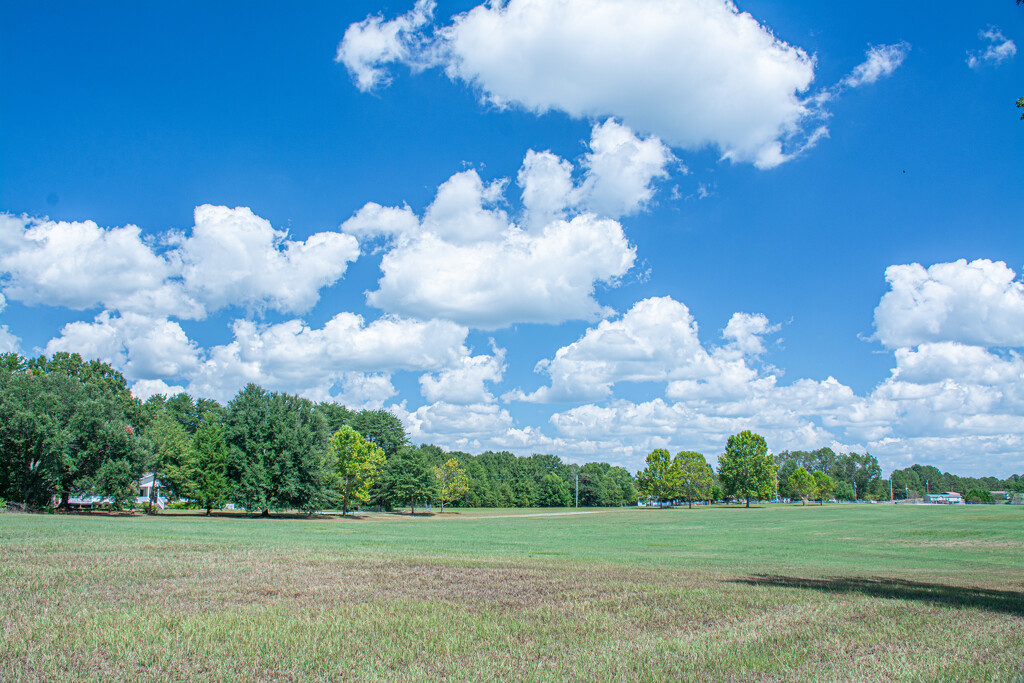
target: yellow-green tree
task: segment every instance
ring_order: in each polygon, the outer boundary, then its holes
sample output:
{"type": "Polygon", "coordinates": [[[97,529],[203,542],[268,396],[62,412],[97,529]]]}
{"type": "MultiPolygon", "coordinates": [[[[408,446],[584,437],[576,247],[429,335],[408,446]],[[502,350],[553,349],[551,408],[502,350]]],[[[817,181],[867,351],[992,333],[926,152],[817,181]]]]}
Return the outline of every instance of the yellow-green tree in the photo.
{"type": "Polygon", "coordinates": [[[465,496],[469,489],[468,479],[465,469],[462,468],[459,459],[451,458],[441,465],[434,468],[435,477],[438,483],[439,498],[442,512],[446,502],[451,502],[465,496]]]}
{"type": "Polygon", "coordinates": [[[329,457],[341,496],[343,515],[347,513],[352,502],[366,502],[370,489],[386,462],[383,450],[376,445],[368,441],[354,429],[346,425],[332,435],[329,444],[329,457]]]}

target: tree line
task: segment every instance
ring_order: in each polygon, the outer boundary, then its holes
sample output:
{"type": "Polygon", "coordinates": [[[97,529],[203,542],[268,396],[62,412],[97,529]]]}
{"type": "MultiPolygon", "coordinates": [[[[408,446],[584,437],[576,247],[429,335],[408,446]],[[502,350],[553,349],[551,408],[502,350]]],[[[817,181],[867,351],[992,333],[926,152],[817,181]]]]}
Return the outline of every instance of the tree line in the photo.
{"type": "Polygon", "coordinates": [[[891,485],[896,499],[949,490],[984,498],[989,490],[1024,491],[1024,478],[1015,475],[1007,479],[958,477],[929,466],[914,465],[883,481],[877,460],[869,454],[838,454],[827,448],[769,454],[763,437],[747,431],[729,437],[715,473],[701,453],[654,450],[636,477],[624,468],[596,461],[579,466],[543,453],[521,458],[509,452],[451,453],[433,445],[412,446],[399,419],[384,410],[353,411],[334,403],[322,403],[248,384],[226,405],[182,393],[171,397],[156,395],[143,402],[131,395],[124,377],[108,364],[66,353],[29,359],[10,353],[0,355],[0,499],[37,508],[68,505],[71,496],[96,495],[123,507],[135,501],[140,475],[153,471],[168,494],[210,511],[230,503],[264,516],[275,510],[316,511],[330,509],[417,507],[436,504],[466,507],[634,506],[639,496],[660,504],[720,500],[820,500],[887,499],[891,485]]]}
{"type": "Polygon", "coordinates": [[[747,430],[729,437],[715,473],[701,453],[682,451],[673,456],[665,449],[657,449],[646,457],[646,467],[637,474],[639,494],[651,502],[659,504],[705,502],[733,499],[744,501],[747,506],[753,500],[826,501],[881,500],[919,498],[929,491],[933,493],[952,491],[959,493],[969,502],[994,502],[989,491],[1024,492],[1024,476],[1014,474],[1004,480],[993,477],[972,478],[943,473],[933,466],[916,465],[894,472],[889,480],[881,479],[881,469],[874,455],[856,453],[838,454],[826,447],[811,451],[786,451],[770,456],[764,438],[747,430]]]}
{"type": "Polygon", "coordinates": [[[58,353],[51,357],[25,358],[11,353],[0,355],[0,499],[22,503],[31,508],[68,505],[70,497],[95,495],[109,499],[116,508],[132,505],[142,473],[154,472],[166,493],[209,511],[230,504],[264,515],[277,510],[316,511],[370,506],[382,509],[431,505],[477,507],[583,506],[614,506],[636,504],[635,480],[627,470],[604,463],[568,464],[552,454],[519,457],[507,452],[449,453],[434,445],[412,446],[399,419],[384,410],[353,411],[335,403],[317,403],[295,395],[267,391],[254,383],[245,387],[226,405],[182,393],[171,397],[156,395],[143,402],[132,396],[122,375],[105,362],[83,360],[78,354],[58,353]]]}

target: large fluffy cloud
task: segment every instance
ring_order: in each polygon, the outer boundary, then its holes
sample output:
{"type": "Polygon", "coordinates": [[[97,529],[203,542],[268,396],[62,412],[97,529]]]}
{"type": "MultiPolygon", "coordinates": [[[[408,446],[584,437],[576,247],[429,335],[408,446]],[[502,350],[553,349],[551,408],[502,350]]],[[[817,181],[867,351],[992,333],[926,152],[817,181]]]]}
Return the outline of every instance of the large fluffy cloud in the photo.
{"type": "Polygon", "coordinates": [[[196,312],[196,304],[186,301],[181,288],[167,282],[174,274],[174,268],[144,240],[138,227],[133,225],[104,229],[92,221],[72,222],[41,220],[2,214],[0,220],[0,280],[6,297],[29,304],[44,304],[81,310],[98,306],[128,310],[142,310],[157,306],[163,311],[187,316],[196,312]]]}
{"type": "Polygon", "coordinates": [[[268,307],[279,311],[296,313],[306,311],[317,302],[320,289],[337,281],[345,272],[348,263],[359,256],[358,242],[351,236],[335,232],[316,233],[303,241],[287,241],[285,232],[274,229],[269,222],[245,207],[231,208],[220,206],[203,205],[195,209],[195,223],[190,236],[181,240],[171,257],[179,263],[184,289],[213,311],[227,306],[268,307]]]}
{"type": "MultiPolygon", "coordinates": [[[[725,158],[766,168],[777,166],[828,133],[815,123],[823,99],[806,94],[814,78],[814,57],[776,37],[767,27],[725,0],[517,0],[485,3],[452,18],[451,23],[427,34],[435,3],[420,0],[412,11],[388,22],[375,15],[349,27],[339,45],[337,59],[346,65],[360,90],[369,90],[388,83],[387,64],[402,61],[417,70],[433,65],[443,66],[450,77],[475,86],[486,101],[499,106],[516,106],[539,113],[557,109],[574,117],[617,117],[633,128],[657,135],[672,145],[688,149],[716,146],[725,158]]],[[[892,73],[906,54],[905,44],[871,48],[867,60],[842,82],[844,87],[856,87],[892,73]]]]}
{"type": "Polygon", "coordinates": [[[781,41],[751,16],[720,0],[560,0],[556,1],[514,0],[481,5],[457,16],[428,43],[409,28],[425,23],[421,8],[396,20],[390,27],[373,17],[349,28],[339,48],[339,56],[364,90],[384,81],[383,65],[395,61],[443,64],[449,75],[478,87],[487,100],[498,105],[514,104],[538,113],[556,109],[575,117],[617,116],[633,127],[654,133],[674,145],[692,149],[715,144],[727,158],[770,166],[779,162],[782,142],[797,132],[808,111],[800,96],[813,81],[813,59],[801,50],[781,41]]]}
{"type": "Polygon", "coordinates": [[[366,323],[361,316],[350,313],[339,313],[321,328],[312,328],[299,319],[271,325],[260,325],[250,320],[237,320],[233,325],[234,338],[230,343],[210,348],[206,359],[191,378],[191,386],[197,393],[222,399],[229,397],[248,382],[257,382],[274,389],[299,393],[318,400],[328,400],[347,393],[380,401],[394,393],[388,374],[396,370],[435,371],[458,365],[470,352],[464,345],[467,329],[446,321],[424,322],[387,317],[366,323]]]}
{"type": "Polygon", "coordinates": [[[889,266],[884,274],[891,289],[882,298],[875,312],[876,337],[888,348],[909,347],[928,342],[951,341],[984,346],[1024,346],[1024,285],[1004,262],[980,259],[970,262],[965,260],[935,264],[927,268],[919,264],[889,266]]]}
{"type": "Polygon", "coordinates": [[[572,319],[593,319],[604,311],[594,297],[595,282],[610,282],[626,273],[633,263],[635,253],[617,222],[585,216],[550,224],[536,237],[512,227],[500,239],[462,246],[449,243],[431,233],[425,233],[414,241],[386,253],[381,264],[382,276],[378,289],[367,296],[370,303],[385,310],[412,316],[439,317],[486,329],[501,328],[517,322],[558,323],[572,319]]]}
{"type": "Polygon", "coordinates": [[[337,281],[360,252],[355,237],[337,232],[319,232],[302,241],[292,241],[246,207],[202,206],[195,208],[195,225],[190,234],[172,233],[146,239],[135,225],[103,229],[94,222],[57,222],[0,214],[0,285],[8,298],[26,303],[66,307],[79,310],[98,307],[153,317],[203,318],[210,312],[231,306],[301,313],[316,304],[321,289],[337,281]]]}
{"type": "Polygon", "coordinates": [[[763,315],[734,313],[722,335],[729,343],[707,349],[701,343],[696,322],[685,305],[668,296],[641,300],[618,320],[606,320],[588,331],[577,341],[558,350],[553,359],[539,361],[535,370],[549,375],[552,383],[529,394],[517,391],[508,394],[508,398],[536,402],[590,401],[611,397],[613,384],[620,382],[666,382],[669,394],[684,395],[735,393],[736,389],[757,380],[757,372],[747,364],[764,351],[762,336],[776,330],[763,315]]]}
{"type": "Polygon", "coordinates": [[[370,202],[341,226],[342,231],[366,240],[384,236],[388,249],[382,258],[379,288],[367,294],[368,303],[392,313],[419,318],[443,318],[474,327],[493,329],[520,322],[557,323],[573,319],[596,319],[606,312],[594,297],[597,283],[613,284],[631,268],[636,254],[615,217],[638,210],[653,197],[653,184],[673,159],[668,149],[654,138],[643,139],[618,122],[610,121],[594,126],[592,140],[579,168],[549,152],[528,151],[516,180],[522,191],[523,212],[518,222],[502,207],[509,184],[505,178],[485,183],[474,169],[457,173],[441,185],[421,221],[409,207],[385,207],[370,202]]]}
{"type": "Polygon", "coordinates": [[[147,380],[181,378],[193,373],[199,366],[199,348],[186,334],[178,323],[164,318],[156,318],[134,313],[126,313],[116,316],[104,311],[91,322],[76,321],[65,325],[59,337],[50,340],[45,350],[49,356],[58,351],[78,353],[87,358],[99,358],[121,369],[128,378],[147,380]]]}

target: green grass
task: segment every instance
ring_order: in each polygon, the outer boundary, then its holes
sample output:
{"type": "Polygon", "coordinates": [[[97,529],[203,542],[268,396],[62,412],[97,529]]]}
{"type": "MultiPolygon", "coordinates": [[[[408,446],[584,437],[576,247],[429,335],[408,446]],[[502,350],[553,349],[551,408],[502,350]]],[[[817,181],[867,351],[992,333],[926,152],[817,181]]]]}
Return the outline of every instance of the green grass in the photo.
{"type": "Polygon", "coordinates": [[[428,517],[379,514],[356,519],[172,516],[0,515],[0,680],[550,680],[1024,680],[1024,507],[841,506],[606,510],[596,514],[537,516],[538,510],[456,510],[428,517]]]}

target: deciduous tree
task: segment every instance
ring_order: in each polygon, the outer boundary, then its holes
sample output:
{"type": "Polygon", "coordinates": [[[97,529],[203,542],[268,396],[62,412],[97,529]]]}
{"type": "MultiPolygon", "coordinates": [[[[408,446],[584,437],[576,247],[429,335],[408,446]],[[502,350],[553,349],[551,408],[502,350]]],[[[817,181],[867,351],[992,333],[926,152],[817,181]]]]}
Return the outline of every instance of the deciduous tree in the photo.
{"type": "Polygon", "coordinates": [[[365,438],[382,449],[386,458],[390,458],[409,443],[400,420],[389,412],[382,410],[363,410],[351,417],[350,425],[365,438]]]}
{"type": "Polygon", "coordinates": [[[772,457],[768,455],[766,443],[763,437],[748,430],[729,437],[724,454],[719,459],[719,478],[724,488],[725,495],[745,499],[748,508],[751,499],[767,499],[773,495],[776,466],[772,457]]]}
{"type": "Polygon", "coordinates": [[[687,502],[690,509],[694,500],[708,500],[711,495],[711,491],[714,480],[714,474],[703,455],[695,452],[681,451],[674,457],[672,465],[674,470],[676,489],[679,496],[687,502]]]}
{"type": "Polygon", "coordinates": [[[674,478],[671,463],[671,457],[668,451],[664,449],[655,449],[646,458],[647,467],[637,474],[639,494],[662,504],[672,499],[675,487],[674,478]]]}
{"type": "Polygon", "coordinates": [[[330,463],[341,497],[343,515],[347,515],[351,502],[366,502],[371,488],[386,463],[384,452],[380,447],[368,441],[352,427],[346,425],[332,434],[329,444],[330,463]]]}
{"type": "Polygon", "coordinates": [[[823,504],[825,500],[831,496],[835,489],[835,481],[827,474],[819,470],[813,473],[815,488],[820,504],[823,504]]]}
{"type": "Polygon", "coordinates": [[[806,499],[814,494],[815,490],[815,477],[808,473],[804,467],[799,467],[791,473],[786,481],[789,497],[801,499],[802,503],[806,506],[806,499]]]}
{"type": "Polygon", "coordinates": [[[438,497],[441,507],[441,514],[446,502],[452,502],[465,496],[469,489],[467,473],[457,458],[450,458],[442,464],[434,467],[434,474],[438,484],[438,497]]]}

